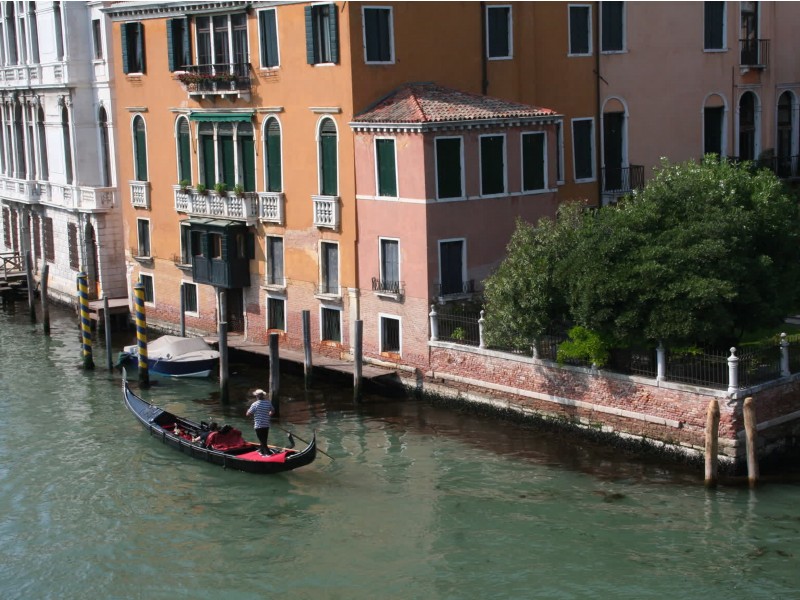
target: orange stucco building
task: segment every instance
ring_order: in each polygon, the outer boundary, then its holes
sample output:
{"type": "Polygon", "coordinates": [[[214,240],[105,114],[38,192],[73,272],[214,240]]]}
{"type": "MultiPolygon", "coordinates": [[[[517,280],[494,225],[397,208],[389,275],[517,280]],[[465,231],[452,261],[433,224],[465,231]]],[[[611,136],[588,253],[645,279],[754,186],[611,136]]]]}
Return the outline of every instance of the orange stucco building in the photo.
{"type": "Polygon", "coordinates": [[[472,295],[501,258],[516,216],[532,219],[554,213],[559,198],[598,201],[596,157],[584,155],[578,160],[591,160],[592,177],[573,177],[573,150],[560,102],[577,116],[592,118],[597,106],[592,57],[572,56],[567,43],[568,12],[565,4],[445,2],[404,3],[142,2],[114,4],[109,10],[115,48],[118,167],[127,246],[129,284],[144,282],[149,324],[176,330],[183,311],[188,332],[214,332],[219,317],[227,320],[229,330],[261,343],[271,330],[281,333],[284,344],[301,344],[301,311],[309,310],[315,350],[340,355],[350,352],[354,320],[364,320],[366,354],[420,365],[426,361],[427,309],[431,302],[472,295]],[[378,102],[413,82],[433,82],[449,90],[449,104],[461,92],[479,104],[486,96],[523,106],[521,117],[499,110],[470,126],[471,115],[456,112],[450,133],[426,134],[430,124],[417,122],[420,134],[389,135],[396,139],[394,204],[376,202],[376,142],[382,125],[362,122],[378,102]],[[436,137],[460,137],[464,203],[438,202],[436,148],[436,137]],[[382,239],[400,239],[399,259],[409,286],[401,294],[393,293],[400,282],[382,276],[382,239]],[[468,239],[457,295],[442,267],[442,252],[458,253],[446,240],[468,239]],[[536,162],[535,194],[524,191],[522,154],[536,162]],[[501,173],[502,187],[484,186],[483,179],[492,167],[501,173]],[[405,211],[427,213],[425,228],[418,229],[405,211]],[[461,35],[443,37],[442,23],[458,24],[461,35]],[[388,314],[392,340],[387,343],[381,329],[388,314]],[[224,314],[220,315],[219,291],[225,291],[224,314]],[[397,307],[405,320],[396,328],[397,307]]]}

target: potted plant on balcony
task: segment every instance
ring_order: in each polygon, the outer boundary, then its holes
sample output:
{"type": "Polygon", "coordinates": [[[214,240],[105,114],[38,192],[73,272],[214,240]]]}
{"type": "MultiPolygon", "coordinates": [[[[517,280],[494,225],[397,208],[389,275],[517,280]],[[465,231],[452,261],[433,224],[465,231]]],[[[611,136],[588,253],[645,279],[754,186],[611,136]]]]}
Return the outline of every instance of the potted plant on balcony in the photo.
{"type": "Polygon", "coordinates": [[[233,193],[237,196],[244,196],[244,189],[242,185],[240,184],[236,184],[233,189],[233,193]]]}
{"type": "Polygon", "coordinates": [[[222,196],[226,196],[227,192],[227,185],[223,182],[219,182],[214,185],[214,189],[217,194],[222,197],[222,196]]]}
{"type": "Polygon", "coordinates": [[[189,188],[191,185],[190,181],[184,179],[179,182],[179,187],[181,192],[186,193],[187,193],[189,188]]]}
{"type": "Polygon", "coordinates": [[[207,193],[207,188],[205,184],[199,183],[198,183],[196,187],[197,194],[204,195],[207,193]]]}

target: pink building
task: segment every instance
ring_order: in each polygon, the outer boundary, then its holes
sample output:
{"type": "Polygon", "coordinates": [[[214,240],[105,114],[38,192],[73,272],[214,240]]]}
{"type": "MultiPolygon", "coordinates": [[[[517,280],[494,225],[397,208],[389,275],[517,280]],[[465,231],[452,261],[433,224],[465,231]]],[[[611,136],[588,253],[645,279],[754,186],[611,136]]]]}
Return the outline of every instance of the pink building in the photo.
{"type": "Polygon", "coordinates": [[[455,90],[430,83],[402,85],[353,119],[356,176],[358,280],[362,282],[361,310],[364,332],[364,356],[418,366],[428,365],[428,315],[431,304],[473,300],[482,288],[482,282],[504,258],[506,246],[518,218],[534,223],[542,216],[556,214],[556,185],[557,127],[562,117],[551,110],[455,90]]]}

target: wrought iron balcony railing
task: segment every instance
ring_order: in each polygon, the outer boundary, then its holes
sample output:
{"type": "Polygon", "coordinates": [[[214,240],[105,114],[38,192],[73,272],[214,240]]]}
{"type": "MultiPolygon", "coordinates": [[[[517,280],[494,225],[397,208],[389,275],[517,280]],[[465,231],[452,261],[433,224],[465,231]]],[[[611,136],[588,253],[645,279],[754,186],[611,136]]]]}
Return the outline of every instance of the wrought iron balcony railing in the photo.
{"type": "Polygon", "coordinates": [[[770,40],[764,39],[739,39],[740,47],[740,66],[744,67],[764,69],[769,65],[769,58],[770,40]]]}
{"type": "Polygon", "coordinates": [[[466,281],[450,281],[437,284],[436,289],[436,293],[438,297],[443,297],[459,295],[474,294],[476,291],[474,280],[468,280],[466,281]]]}
{"type": "Polygon", "coordinates": [[[623,194],[644,187],[644,165],[630,165],[626,167],[602,167],[602,189],[604,193],[614,193],[623,194]]]}
{"type": "Polygon", "coordinates": [[[176,78],[184,85],[189,95],[216,95],[237,94],[251,91],[251,84],[250,63],[215,63],[200,65],[187,65],[183,67],[183,71],[177,74],[176,78]]]}
{"type": "Polygon", "coordinates": [[[382,279],[378,277],[372,277],[371,281],[372,285],[372,291],[379,293],[390,294],[399,296],[400,295],[404,295],[404,281],[398,281],[382,279]]]}

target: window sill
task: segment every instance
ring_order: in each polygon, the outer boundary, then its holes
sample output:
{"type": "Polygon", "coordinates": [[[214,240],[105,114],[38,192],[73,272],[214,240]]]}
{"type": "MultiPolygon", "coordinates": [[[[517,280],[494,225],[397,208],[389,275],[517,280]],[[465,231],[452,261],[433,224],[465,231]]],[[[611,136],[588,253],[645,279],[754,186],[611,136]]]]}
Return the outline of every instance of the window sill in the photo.
{"type": "Polygon", "coordinates": [[[191,272],[192,268],[192,264],[190,263],[181,263],[178,262],[174,263],[175,267],[182,271],[183,272],[191,272]]]}
{"type": "Polygon", "coordinates": [[[389,61],[365,61],[365,65],[372,66],[388,66],[396,64],[394,59],[389,61]]]}
{"type": "Polygon", "coordinates": [[[402,354],[399,352],[385,351],[381,351],[380,354],[381,358],[386,359],[393,362],[399,362],[402,358],[402,354]]]}
{"type": "Polygon", "coordinates": [[[342,296],[338,294],[325,294],[317,293],[313,296],[317,299],[323,302],[333,303],[338,304],[342,304],[343,300],[342,296]]]}
{"type": "Polygon", "coordinates": [[[591,53],[578,54],[568,53],[567,56],[569,58],[573,58],[590,57],[594,55],[591,53]]]}
{"type": "Polygon", "coordinates": [[[601,54],[604,55],[623,54],[627,54],[629,50],[625,49],[622,49],[618,50],[601,50],[601,54]]]}
{"type": "Polygon", "coordinates": [[[401,293],[384,292],[380,291],[374,291],[375,296],[391,300],[398,302],[402,302],[404,295],[401,293]]]}
{"type": "Polygon", "coordinates": [[[729,48],[704,48],[703,51],[705,53],[717,54],[721,53],[725,53],[729,51],[729,48]]]}
{"type": "Polygon", "coordinates": [[[315,63],[311,66],[316,67],[328,67],[337,66],[337,63],[331,62],[323,62],[319,63],[315,63]]]}
{"type": "Polygon", "coordinates": [[[582,179],[574,179],[574,183],[577,184],[595,183],[598,180],[594,177],[590,178],[582,179]]]}
{"type": "Polygon", "coordinates": [[[151,256],[139,256],[135,255],[131,257],[141,264],[149,266],[152,266],[154,262],[154,258],[151,256]]]}
{"type": "Polygon", "coordinates": [[[511,56],[499,56],[495,57],[487,56],[487,60],[492,61],[505,61],[512,60],[514,59],[513,55],[509,55],[511,56]]]}
{"type": "Polygon", "coordinates": [[[286,286],[277,284],[262,284],[261,289],[274,294],[280,294],[285,296],[286,292],[286,286]]]}

